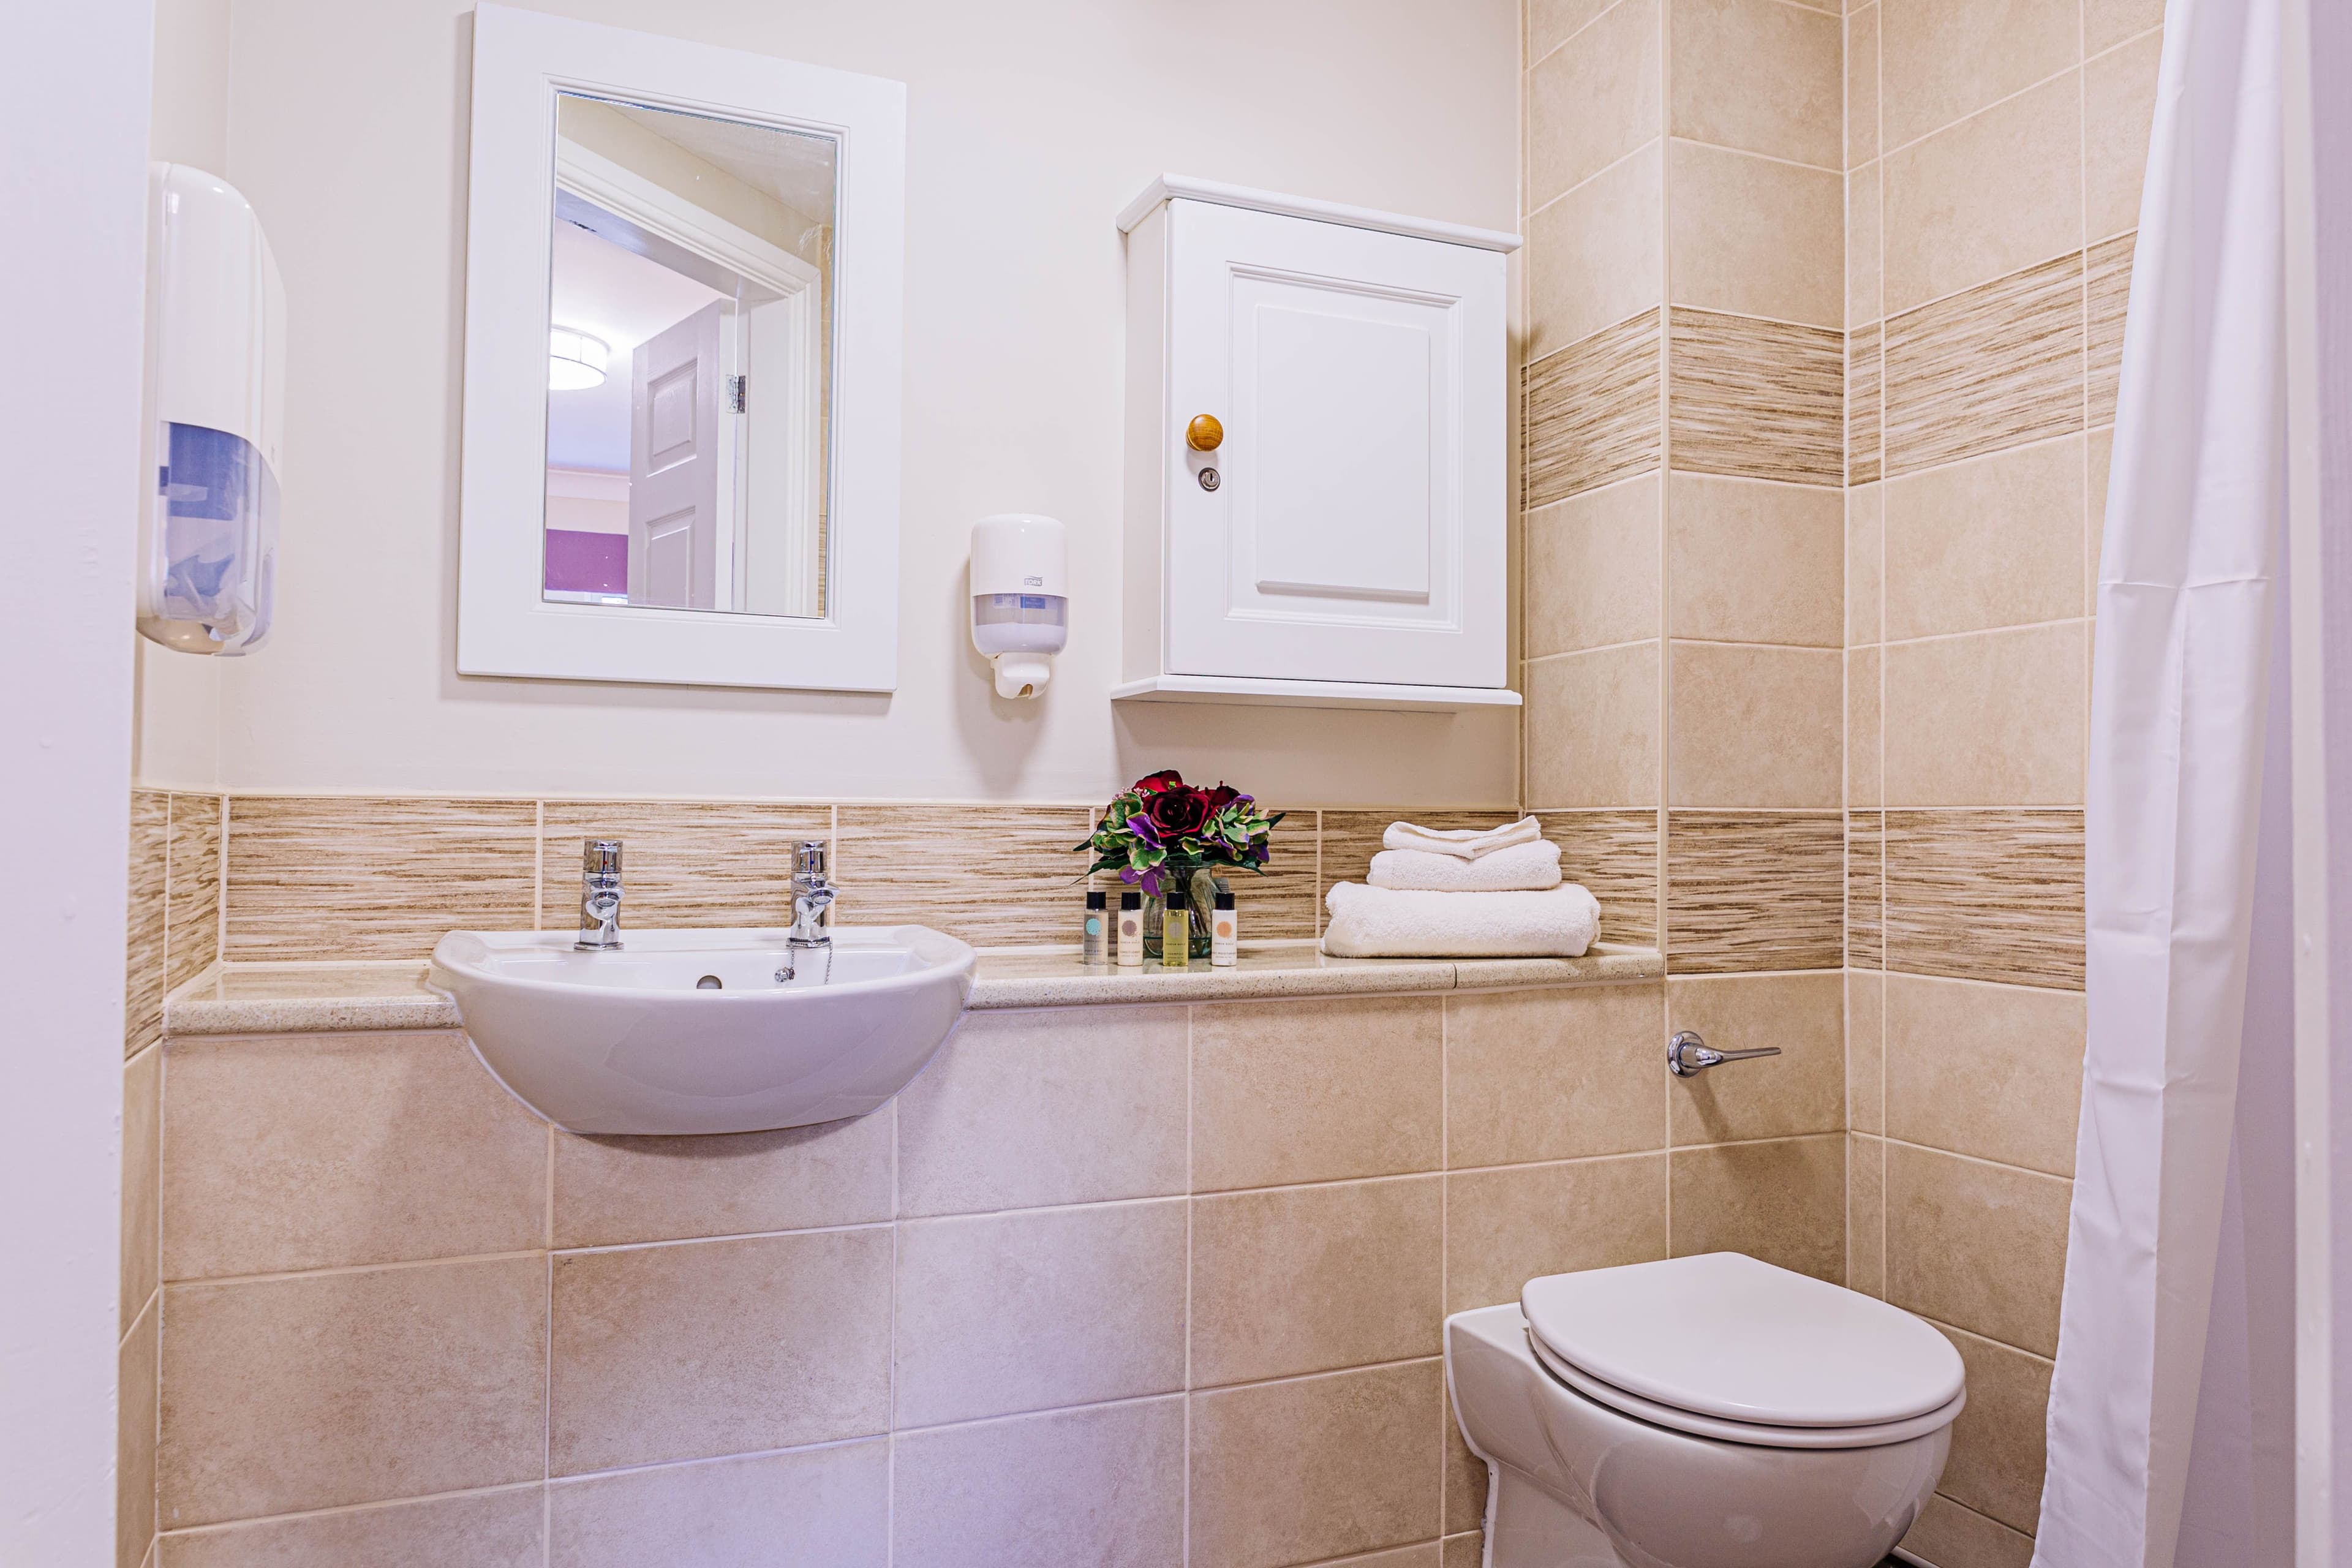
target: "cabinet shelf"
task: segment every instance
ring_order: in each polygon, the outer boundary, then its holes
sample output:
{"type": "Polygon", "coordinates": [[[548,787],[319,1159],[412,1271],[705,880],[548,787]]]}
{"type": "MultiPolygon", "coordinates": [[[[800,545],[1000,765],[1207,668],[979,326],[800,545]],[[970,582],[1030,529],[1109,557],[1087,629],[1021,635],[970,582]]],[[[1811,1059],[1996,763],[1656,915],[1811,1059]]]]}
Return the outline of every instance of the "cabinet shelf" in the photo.
{"type": "Polygon", "coordinates": [[[1164,674],[1116,686],[1111,689],[1112,701],[1142,701],[1349,710],[1442,712],[1521,706],[1521,694],[1507,689],[1428,686],[1164,674]]]}

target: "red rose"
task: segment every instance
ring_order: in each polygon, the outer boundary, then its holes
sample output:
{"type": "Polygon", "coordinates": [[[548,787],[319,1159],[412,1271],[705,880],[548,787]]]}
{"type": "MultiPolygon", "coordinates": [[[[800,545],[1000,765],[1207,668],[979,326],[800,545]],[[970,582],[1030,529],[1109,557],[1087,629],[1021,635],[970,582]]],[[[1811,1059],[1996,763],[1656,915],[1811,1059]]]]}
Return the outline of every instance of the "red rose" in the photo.
{"type": "Polygon", "coordinates": [[[1133,793],[1149,797],[1171,789],[1185,787],[1180,773],[1175,770],[1163,770],[1137,782],[1133,787],[1133,793]]]}
{"type": "Polygon", "coordinates": [[[1177,783],[1170,784],[1144,797],[1145,815],[1164,837],[1176,837],[1195,833],[1207,823],[1212,814],[1209,793],[1177,783]]]}
{"type": "Polygon", "coordinates": [[[1240,792],[1222,783],[1207,793],[1209,813],[1213,816],[1235,801],[1244,798],[1240,792]]]}

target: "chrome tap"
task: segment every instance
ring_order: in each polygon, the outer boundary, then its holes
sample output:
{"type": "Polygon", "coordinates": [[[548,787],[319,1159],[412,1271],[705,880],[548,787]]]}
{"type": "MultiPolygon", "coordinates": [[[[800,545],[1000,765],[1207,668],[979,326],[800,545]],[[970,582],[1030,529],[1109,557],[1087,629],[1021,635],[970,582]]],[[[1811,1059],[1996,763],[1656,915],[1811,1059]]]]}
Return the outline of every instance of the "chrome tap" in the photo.
{"type": "Polygon", "coordinates": [[[618,912],[623,895],[622,868],[622,841],[589,839],[583,844],[583,885],[579,929],[575,951],[618,952],[623,945],[619,933],[618,912]]]}
{"type": "Polygon", "coordinates": [[[826,956],[826,975],[829,979],[833,940],[823,921],[839,891],[827,876],[827,847],[824,840],[803,841],[796,848],[791,887],[794,919],[786,942],[786,954],[774,978],[780,983],[794,980],[801,952],[821,949],[826,956]]]}

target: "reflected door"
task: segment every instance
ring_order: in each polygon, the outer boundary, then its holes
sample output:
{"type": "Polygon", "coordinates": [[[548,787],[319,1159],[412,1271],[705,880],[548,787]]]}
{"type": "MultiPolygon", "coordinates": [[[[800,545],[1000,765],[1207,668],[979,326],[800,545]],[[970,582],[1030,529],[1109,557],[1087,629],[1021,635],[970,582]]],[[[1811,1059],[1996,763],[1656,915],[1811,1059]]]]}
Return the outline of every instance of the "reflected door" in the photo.
{"type": "Polygon", "coordinates": [[[722,538],[721,481],[723,477],[721,329],[724,305],[713,302],[636,347],[632,360],[628,593],[631,604],[702,609],[719,606],[719,559],[732,542],[722,538]]]}

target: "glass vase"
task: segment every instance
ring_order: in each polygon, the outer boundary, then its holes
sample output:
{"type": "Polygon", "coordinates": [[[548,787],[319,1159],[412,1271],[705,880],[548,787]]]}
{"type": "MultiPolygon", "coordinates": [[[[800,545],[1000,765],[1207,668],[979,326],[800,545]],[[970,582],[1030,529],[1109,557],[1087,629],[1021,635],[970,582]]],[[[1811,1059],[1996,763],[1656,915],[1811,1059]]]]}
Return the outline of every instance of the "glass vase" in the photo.
{"type": "MultiPolygon", "coordinates": [[[[1190,931],[1187,952],[1189,963],[1208,962],[1212,948],[1209,912],[1213,907],[1214,895],[1226,887],[1207,867],[1197,862],[1171,861],[1162,863],[1161,886],[1170,887],[1171,878],[1183,880],[1189,891],[1190,931]]],[[[1146,893],[1144,902],[1144,955],[1146,962],[1165,962],[1164,951],[1166,900],[1160,894],[1146,893]]]]}

